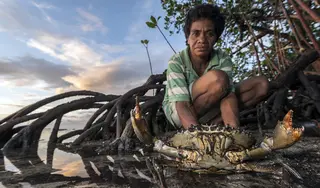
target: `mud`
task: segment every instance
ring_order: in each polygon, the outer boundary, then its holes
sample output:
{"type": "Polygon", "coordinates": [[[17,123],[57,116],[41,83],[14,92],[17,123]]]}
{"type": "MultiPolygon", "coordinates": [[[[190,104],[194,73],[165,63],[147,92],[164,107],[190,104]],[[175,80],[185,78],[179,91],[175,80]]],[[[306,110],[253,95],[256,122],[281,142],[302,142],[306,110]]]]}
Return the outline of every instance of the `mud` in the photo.
{"type": "MultiPolygon", "coordinates": [[[[17,150],[4,153],[0,151],[0,187],[109,187],[160,187],[159,182],[155,181],[145,162],[146,157],[152,158],[158,156],[157,154],[146,154],[144,157],[140,152],[126,153],[112,153],[100,154],[96,152],[96,145],[92,144],[78,149],[71,149],[66,146],[47,147],[47,136],[45,133],[39,143],[39,148],[37,152],[30,152],[29,156],[20,156],[21,151],[17,150]]],[[[285,150],[279,151],[262,162],[265,165],[279,164],[277,158],[296,171],[302,177],[300,179],[283,167],[271,174],[259,173],[247,173],[223,175],[209,175],[193,173],[193,172],[180,171],[174,168],[164,167],[165,184],[169,187],[175,187],[179,188],[186,187],[271,187],[320,187],[320,154],[319,137],[304,137],[297,144],[285,150]]]]}

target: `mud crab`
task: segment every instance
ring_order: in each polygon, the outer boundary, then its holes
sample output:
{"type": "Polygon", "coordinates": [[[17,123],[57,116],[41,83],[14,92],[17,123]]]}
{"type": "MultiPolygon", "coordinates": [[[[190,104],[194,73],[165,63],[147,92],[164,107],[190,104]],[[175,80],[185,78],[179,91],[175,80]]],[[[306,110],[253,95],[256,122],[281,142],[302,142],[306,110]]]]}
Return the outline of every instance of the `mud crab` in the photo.
{"type": "Polygon", "coordinates": [[[273,169],[269,167],[262,167],[252,162],[253,160],[263,158],[273,151],[290,147],[300,139],[305,128],[292,128],[292,121],[293,111],[291,110],[286,114],[283,120],[278,122],[273,132],[273,136],[264,138],[262,142],[258,143],[252,134],[248,132],[222,125],[195,125],[187,130],[183,130],[164,140],[161,138],[152,137],[147,128],[147,124],[142,115],[139,104],[138,99],[136,99],[136,106],[131,112],[131,120],[134,131],[140,141],[152,147],[153,151],[160,153],[175,160],[178,168],[186,170],[186,169],[201,173],[224,173],[250,171],[261,172],[269,172],[273,169]]]}

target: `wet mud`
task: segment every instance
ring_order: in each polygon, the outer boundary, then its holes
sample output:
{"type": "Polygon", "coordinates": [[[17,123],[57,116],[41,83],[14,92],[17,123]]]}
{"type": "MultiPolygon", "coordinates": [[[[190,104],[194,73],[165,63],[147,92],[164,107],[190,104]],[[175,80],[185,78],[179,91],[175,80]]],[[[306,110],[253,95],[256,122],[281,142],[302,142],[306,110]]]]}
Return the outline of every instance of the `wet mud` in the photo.
{"type": "MultiPolygon", "coordinates": [[[[109,187],[161,187],[161,183],[153,175],[145,163],[146,158],[152,159],[158,157],[158,154],[146,153],[143,156],[141,152],[119,153],[108,153],[98,154],[96,144],[88,144],[87,146],[75,149],[70,149],[67,145],[47,146],[47,138],[46,136],[40,140],[38,151],[30,151],[28,156],[21,156],[21,151],[18,150],[7,152],[0,151],[0,187],[109,187]]],[[[214,175],[198,174],[193,172],[181,171],[175,168],[163,166],[163,173],[166,186],[179,188],[186,187],[276,187],[320,187],[320,154],[319,137],[303,137],[301,141],[289,148],[279,151],[259,163],[265,165],[273,165],[277,164],[280,168],[273,173],[245,173],[222,175],[214,175]],[[297,174],[292,173],[289,169],[293,169],[297,174]]]]}

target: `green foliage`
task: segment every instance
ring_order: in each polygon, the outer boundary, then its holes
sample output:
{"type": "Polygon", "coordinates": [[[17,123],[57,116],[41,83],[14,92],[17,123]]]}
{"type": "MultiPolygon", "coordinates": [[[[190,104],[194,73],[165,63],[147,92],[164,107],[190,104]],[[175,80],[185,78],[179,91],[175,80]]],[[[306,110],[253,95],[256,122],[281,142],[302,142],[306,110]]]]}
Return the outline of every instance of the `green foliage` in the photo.
{"type": "Polygon", "coordinates": [[[149,40],[145,39],[146,40],[141,40],[141,43],[145,46],[147,46],[149,42],[149,40]]]}
{"type": "MultiPolygon", "coordinates": [[[[161,30],[158,26],[158,22],[161,17],[160,15],[157,19],[155,17],[151,15],[150,17],[150,21],[147,21],[146,24],[149,28],[157,28],[164,38],[173,51],[175,53],[176,53],[175,51],[165,36],[161,30]]],[[[170,32],[171,34],[171,31],[170,32]]]]}
{"type": "MultiPolygon", "coordinates": [[[[166,15],[163,19],[165,23],[164,29],[171,34],[182,32],[185,17],[189,9],[196,5],[204,3],[215,4],[219,6],[222,13],[226,19],[226,24],[224,33],[216,44],[216,48],[221,48],[233,57],[234,65],[234,74],[236,79],[241,80],[257,72],[257,59],[250,40],[254,38],[249,29],[248,24],[254,31],[255,36],[267,31],[269,33],[259,40],[260,44],[255,42],[258,52],[259,59],[261,62],[261,69],[264,75],[268,76],[272,79],[276,70],[269,70],[272,62],[277,67],[282,67],[281,63],[279,63],[275,47],[274,28],[274,23],[276,23],[276,31],[286,34],[294,38],[292,31],[279,5],[274,4],[280,1],[260,0],[237,0],[233,1],[227,0],[179,0],[166,0],[162,1],[162,8],[166,11],[166,15]],[[264,52],[270,57],[271,62],[266,59],[264,52]],[[242,43],[249,42],[248,45],[242,48],[242,43]]],[[[289,60],[295,59],[299,54],[297,44],[283,37],[278,41],[282,48],[285,57],[289,60]]],[[[307,23],[310,27],[316,39],[320,39],[319,25],[308,19],[307,23]]],[[[310,41],[299,20],[293,19],[295,26],[301,26],[303,37],[310,41]]],[[[291,5],[284,2],[289,15],[296,14],[291,5]]],[[[157,22],[153,16],[147,24],[151,28],[157,26],[157,22]]],[[[311,9],[316,6],[314,2],[310,2],[311,9]]]]}
{"type": "Polygon", "coordinates": [[[156,26],[154,23],[150,22],[146,22],[147,26],[151,28],[155,28],[156,26]]]}
{"type": "Polygon", "coordinates": [[[158,21],[161,17],[160,15],[157,19],[153,16],[150,16],[150,21],[147,21],[146,24],[149,28],[154,28],[158,25],[158,21]]]}

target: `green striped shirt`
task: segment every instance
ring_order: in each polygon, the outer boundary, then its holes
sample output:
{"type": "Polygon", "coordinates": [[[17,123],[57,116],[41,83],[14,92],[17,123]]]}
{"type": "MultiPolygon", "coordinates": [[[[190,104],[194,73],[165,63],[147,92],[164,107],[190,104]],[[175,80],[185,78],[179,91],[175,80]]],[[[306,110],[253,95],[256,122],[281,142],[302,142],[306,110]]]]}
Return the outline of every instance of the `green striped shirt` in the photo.
{"type": "MultiPolygon", "coordinates": [[[[164,111],[168,115],[170,114],[169,103],[179,101],[191,101],[191,95],[189,92],[189,85],[199,78],[198,74],[195,71],[192,67],[192,64],[188,53],[189,47],[171,57],[168,63],[167,74],[167,79],[166,90],[163,102],[164,111]]],[[[232,68],[233,64],[231,58],[225,53],[220,50],[213,50],[212,56],[210,61],[204,73],[209,72],[207,71],[217,69],[225,71],[228,74],[230,82],[230,88],[234,93],[234,85],[232,79],[232,68]]]]}

